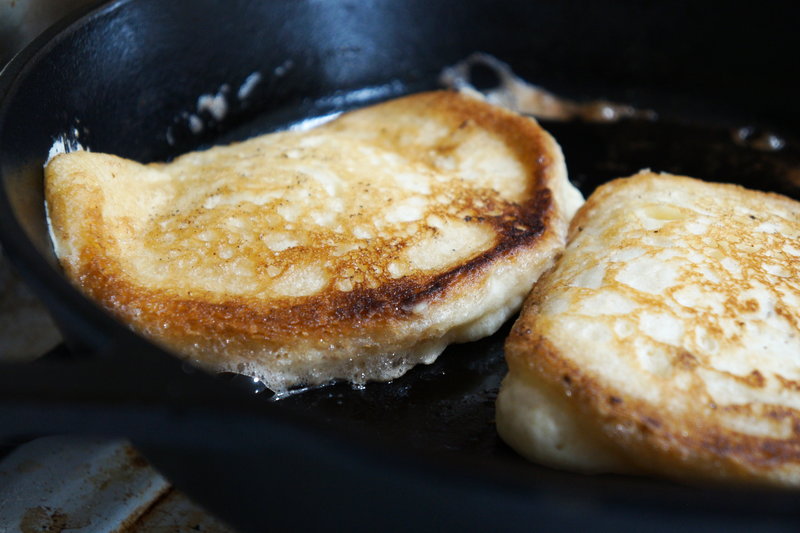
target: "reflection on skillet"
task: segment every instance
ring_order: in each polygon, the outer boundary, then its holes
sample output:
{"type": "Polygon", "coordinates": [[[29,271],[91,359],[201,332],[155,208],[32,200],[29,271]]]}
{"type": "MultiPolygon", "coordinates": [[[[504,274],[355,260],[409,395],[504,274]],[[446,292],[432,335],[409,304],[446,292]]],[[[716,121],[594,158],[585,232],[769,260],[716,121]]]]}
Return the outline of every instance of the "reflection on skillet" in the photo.
{"type": "Polygon", "coordinates": [[[558,96],[541,87],[528,82],[516,76],[508,65],[487,54],[476,53],[455,65],[445,68],[440,75],[440,82],[446,87],[458,90],[475,90],[481,92],[487,101],[513,110],[520,113],[531,115],[540,120],[553,120],[562,121],[578,119],[589,122],[614,122],[623,119],[657,120],[657,114],[651,110],[641,110],[629,105],[613,103],[603,100],[580,102],[558,96]],[[495,82],[484,87],[490,79],[495,82]]]}

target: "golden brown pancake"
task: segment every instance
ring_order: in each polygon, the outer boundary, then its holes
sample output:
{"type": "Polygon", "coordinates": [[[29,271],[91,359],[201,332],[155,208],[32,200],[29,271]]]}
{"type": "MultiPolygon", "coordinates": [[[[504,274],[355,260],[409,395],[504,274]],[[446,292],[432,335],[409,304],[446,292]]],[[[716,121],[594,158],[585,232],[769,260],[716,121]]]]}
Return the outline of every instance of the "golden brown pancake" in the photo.
{"type": "Polygon", "coordinates": [[[641,472],[678,478],[800,486],[800,203],[786,197],[670,175],[643,172],[633,177],[612,181],[593,193],[571,223],[567,248],[555,267],[539,279],[505,345],[509,369],[497,402],[497,425],[502,438],[527,458],[553,466],[591,472],[641,472]]]}
{"type": "Polygon", "coordinates": [[[449,343],[473,340],[493,333],[519,306],[535,280],[562,249],[569,219],[583,199],[568,182],[562,155],[555,141],[532,120],[453,91],[414,95],[352,112],[313,130],[271,133],[240,143],[187,154],[167,164],[141,164],[110,155],[80,151],[56,156],[46,168],[46,195],[55,250],[67,275],[96,301],[146,337],[209,368],[253,375],[277,391],[344,378],[355,383],[396,378],[416,363],[431,363],[449,343]]]}

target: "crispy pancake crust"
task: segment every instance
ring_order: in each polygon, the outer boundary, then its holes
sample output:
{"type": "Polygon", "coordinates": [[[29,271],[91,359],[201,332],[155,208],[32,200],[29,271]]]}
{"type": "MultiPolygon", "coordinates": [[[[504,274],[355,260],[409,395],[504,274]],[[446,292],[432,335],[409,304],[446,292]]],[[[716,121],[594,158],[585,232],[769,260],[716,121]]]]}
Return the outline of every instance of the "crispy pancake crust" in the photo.
{"type": "Polygon", "coordinates": [[[350,113],[307,132],[282,132],[182,156],[168,164],[142,165],[110,155],[78,152],[56,156],[46,168],[46,193],[54,245],[65,271],[84,291],[142,334],[211,368],[247,373],[265,381],[275,391],[342,378],[356,382],[397,377],[417,362],[430,362],[449,344],[489,335],[516,309],[534,281],[563,247],[568,221],[583,198],[568,182],[560,147],[534,121],[455,92],[433,92],[410,96],[350,113]]]}
{"type": "Polygon", "coordinates": [[[689,178],[643,172],[633,177],[610,182],[597,190],[572,220],[567,248],[556,266],[538,281],[508,339],[505,350],[510,370],[498,398],[498,429],[505,440],[529,458],[555,466],[588,471],[642,472],[680,478],[800,486],[800,243],[800,203],[779,195],[747,190],[739,186],[707,183],[689,178]]]}

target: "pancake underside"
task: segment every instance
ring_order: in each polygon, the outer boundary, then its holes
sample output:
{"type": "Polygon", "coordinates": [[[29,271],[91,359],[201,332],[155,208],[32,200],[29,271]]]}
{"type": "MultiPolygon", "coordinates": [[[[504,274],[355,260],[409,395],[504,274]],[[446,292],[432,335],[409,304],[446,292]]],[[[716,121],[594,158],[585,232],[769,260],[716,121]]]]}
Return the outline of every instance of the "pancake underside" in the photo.
{"type": "Polygon", "coordinates": [[[790,199],[730,185],[706,183],[689,178],[643,172],[632,178],[612,181],[595,192],[572,220],[567,248],[556,266],[538,281],[507,341],[506,354],[510,369],[498,399],[498,429],[505,440],[528,458],[558,467],[593,472],[647,472],[679,478],[752,482],[792,486],[800,485],[800,236],[800,204],[790,199]]]}
{"type": "Polygon", "coordinates": [[[343,115],[337,120],[308,131],[286,131],[182,156],[170,163],[144,165],[105,154],[78,152],[56,156],[46,169],[46,195],[55,250],[68,276],[93,298],[145,336],[210,368],[244,373],[259,378],[275,391],[342,378],[358,383],[396,378],[417,362],[431,362],[448,343],[472,340],[490,334],[519,307],[526,292],[563,246],[568,220],[583,199],[569,183],[559,146],[533,121],[456,92],[435,92],[411,96],[343,115]]]}

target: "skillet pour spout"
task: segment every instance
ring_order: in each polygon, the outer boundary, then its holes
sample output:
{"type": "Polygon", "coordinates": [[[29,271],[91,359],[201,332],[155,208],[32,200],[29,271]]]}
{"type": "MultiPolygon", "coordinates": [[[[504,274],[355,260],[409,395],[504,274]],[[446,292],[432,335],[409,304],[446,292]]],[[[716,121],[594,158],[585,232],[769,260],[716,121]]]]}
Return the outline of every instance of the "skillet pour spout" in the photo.
{"type": "Polygon", "coordinates": [[[564,148],[571,179],[587,194],[605,180],[645,168],[731,181],[798,197],[800,158],[795,137],[800,120],[792,69],[775,55],[775,50],[798,50],[800,37],[795,27],[800,8],[791,2],[763,2],[756,8],[734,5],[712,11],[695,2],[565,1],[416,0],[371,2],[329,1],[118,0],[94,5],[53,27],[12,60],[0,75],[0,239],[8,257],[58,321],[74,356],[0,367],[0,437],[16,440],[53,432],[82,432],[126,436],[180,489],[241,531],[344,529],[403,531],[421,523],[430,529],[467,531],[584,528],[669,530],[796,530],[800,520],[796,494],[720,487],[686,487],[656,480],[567,474],[525,463],[501,443],[494,428],[493,400],[506,369],[501,346],[508,327],[489,339],[450,348],[434,366],[417,368],[401,379],[356,390],[341,384],[271,401],[191,368],[133,333],[83,296],[63,276],[50,246],[44,208],[41,169],[55,143],[76,145],[145,162],[164,161],[191,150],[240,139],[402,94],[437,88],[441,71],[480,51],[508,64],[515,74],[574,101],[606,100],[657,111],[659,120],[635,116],[613,123],[541,121],[564,148]],[[784,143],[772,152],[748,142],[743,128],[777,135],[784,143]],[[202,103],[225,101],[224,114],[202,103]]]}

